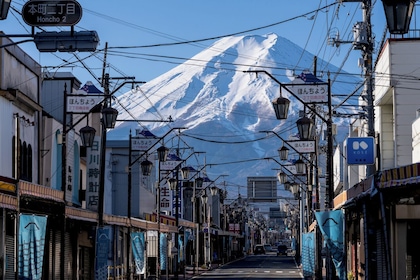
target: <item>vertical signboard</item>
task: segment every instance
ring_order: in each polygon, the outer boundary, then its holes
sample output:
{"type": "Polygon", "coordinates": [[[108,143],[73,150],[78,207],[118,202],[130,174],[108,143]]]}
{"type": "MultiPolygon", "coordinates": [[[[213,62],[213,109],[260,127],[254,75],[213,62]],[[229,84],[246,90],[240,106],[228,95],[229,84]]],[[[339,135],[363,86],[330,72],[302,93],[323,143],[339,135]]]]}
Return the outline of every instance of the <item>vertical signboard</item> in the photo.
{"type": "Polygon", "coordinates": [[[92,147],[89,149],[87,149],[87,156],[86,160],[87,168],[87,173],[86,180],[87,178],[86,197],[86,208],[93,211],[98,211],[99,193],[100,169],[100,153],[101,137],[96,135],[92,147]]]}

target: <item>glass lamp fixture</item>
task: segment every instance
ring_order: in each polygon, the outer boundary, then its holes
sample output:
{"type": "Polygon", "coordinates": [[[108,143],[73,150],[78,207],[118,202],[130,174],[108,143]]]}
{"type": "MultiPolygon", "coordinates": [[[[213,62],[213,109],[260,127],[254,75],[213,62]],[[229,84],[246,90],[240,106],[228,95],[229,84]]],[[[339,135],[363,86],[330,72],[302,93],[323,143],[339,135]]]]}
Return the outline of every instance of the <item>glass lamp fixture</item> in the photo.
{"type": "Polygon", "coordinates": [[[281,171],[277,173],[277,177],[280,184],[284,184],[286,182],[287,178],[287,174],[282,171],[281,171]]]}
{"type": "Polygon", "coordinates": [[[284,161],[288,159],[288,157],[289,149],[285,146],[283,145],[279,150],[278,148],[278,153],[281,160],[284,161]]]}
{"type": "Polygon", "coordinates": [[[169,149],[164,146],[162,146],[157,149],[158,158],[160,162],[165,162],[167,159],[168,154],[169,150],[169,149]]]}
{"type": "Polygon", "coordinates": [[[404,34],[408,33],[410,23],[416,0],[382,0],[385,14],[388,28],[391,34],[404,34]]]}
{"type": "Polygon", "coordinates": [[[297,175],[298,174],[305,174],[306,172],[306,165],[304,161],[300,158],[299,159],[295,161],[295,166],[297,175]]]}
{"type": "Polygon", "coordinates": [[[82,146],[87,147],[92,147],[93,145],[95,135],[96,131],[93,127],[87,126],[85,126],[79,130],[82,144],[82,146]]]}
{"type": "Polygon", "coordinates": [[[189,167],[182,167],[181,170],[182,177],[184,180],[188,180],[189,178],[189,167]]]}
{"type": "Polygon", "coordinates": [[[219,190],[220,189],[215,186],[214,186],[210,188],[211,194],[213,196],[217,195],[217,194],[219,190]]]}
{"type": "Polygon", "coordinates": [[[169,180],[168,178],[168,183],[171,190],[176,191],[177,189],[177,180],[174,178],[170,178],[169,180]]]}
{"type": "Polygon", "coordinates": [[[106,129],[111,129],[115,127],[116,121],[117,120],[118,110],[115,109],[111,107],[106,107],[102,109],[102,120],[103,124],[106,129]]]}
{"type": "Polygon", "coordinates": [[[278,120],[287,119],[289,106],[290,104],[290,100],[281,96],[281,91],[280,93],[280,97],[277,98],[272,101],[272,103],[276,116],[276,117],[278,120]]]}
{"type": "Polygon", "coordinates": [[[207,204],[208,200],[208,197],[206,193],[204,193],[201,197],[201,199],[203,204],[207,204]]]}
{"type": "Polygon", "coordinates": [[[287,180],[284,184],[284,189],[287,191],[292,191],[291,188],[291,183],[288,181],[287,180]]]}
{"type": "Polygon", "coordinates": [[[203,185],[204,179],[201,177],[199,177],[195,179],[196,187],[197,188],[199,189],[203,187],[203,185]]]}
{"type": "Polygon", "coordinates": [[[305,116],[301,118],[296,122],[299,134],[300,140],[309,140],[313,138],[313,127],[314,125],[312,120],[305,116]]]}
{"type": "Polygon", "coordinates": [[[152,170],[153,164],[153,163],[146,159],[147,160],[142,161],[141,163],[141,167],[142,175],[145,176],[150,176],[152,170]]]}

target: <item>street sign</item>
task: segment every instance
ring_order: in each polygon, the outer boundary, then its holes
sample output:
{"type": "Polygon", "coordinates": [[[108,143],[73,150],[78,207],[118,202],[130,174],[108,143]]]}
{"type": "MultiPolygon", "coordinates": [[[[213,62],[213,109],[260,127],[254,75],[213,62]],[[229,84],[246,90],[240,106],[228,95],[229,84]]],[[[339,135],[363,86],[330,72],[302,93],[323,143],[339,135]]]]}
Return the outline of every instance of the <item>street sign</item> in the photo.
{"type": "Polygon", "coordinates": [[[73,26],[77,24],[81,19],[82,15],[82,7],[77,1],[71,0],[33,0],[25,3],[22,9],[22,18],[28,25],[33,26],[73,26]]]}
{"type": "Polygon", "coordinates": [[[172,160],[166,161],[162,162],[160,162],[160,166],[161,170],[164,170],[169,171],[173,170],[184,161],[180,160],[181,161],[172,160]]]}
{"type": "Polygon", "coordinates": [[[67,95],[67,112],[76,113],[89,113],[93,107],[101,103],[104,99],[104,95],[91,95],[82,90],[78,90],[73,93],[75,94],[67,95]]]}
{"type": "Polygon", "coordinates": [[[131,138],[131,142],[132,150],[135,151],[146,151],[150,149],[153,146],[160,140],[159,138],[143,136],[137,136],[131,138]]]}
{"type": "Polygon", "coordinates": [[[299,153],[303,154],[304,153],[314,153],[315,151],[315,142],[314,140],[310,140],[308,141],[287,141],[288,144],[295,150],[299,153]]]}
{"type": "Polygon", "coordinates": [[[291,91],[304,102],[307,103],[323,103],[328,102],[328,84],[296,84],[290,83],[292,84],[287,84],[287,88],[291,91]]]}
{"type": "Polygon", "coordinates": [[[352,138],[347,138],[347,164],[352,165],[370,165],[375,163],[375,143],[373,137],[356,137],[352,138]]]}

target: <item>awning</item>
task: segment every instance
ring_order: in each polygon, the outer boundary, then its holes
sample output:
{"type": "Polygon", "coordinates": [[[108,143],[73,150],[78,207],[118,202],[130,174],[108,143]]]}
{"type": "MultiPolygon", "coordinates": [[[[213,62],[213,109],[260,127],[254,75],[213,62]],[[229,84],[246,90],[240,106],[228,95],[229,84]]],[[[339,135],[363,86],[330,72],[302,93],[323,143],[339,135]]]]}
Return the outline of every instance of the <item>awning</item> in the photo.
{"type": "Polygon", "coordinates": [[[410,165],[382,171],[380,172],[378,177],[377,186],[379,189],[384,188],[388,188],[397,186],[401,186],[411,184],[415,184],[420,183],[420,163],[416,163],[410,165]]]}
{"type": "Polygon", "coordinates": [[[4,194],[0,194],[0,208],[8,208],[6,209],[16,210],[17,208],[17,198],[13,196],[4,194]]]}
{"type": "Polygon", "coordinates": [[[95,212],[90,211],[85,209],[66,206],[65,211],[65,216],[68,218],[75,220],[85,221],[95,223],[97,223],[98,219],[98,214],[95,212]]]}

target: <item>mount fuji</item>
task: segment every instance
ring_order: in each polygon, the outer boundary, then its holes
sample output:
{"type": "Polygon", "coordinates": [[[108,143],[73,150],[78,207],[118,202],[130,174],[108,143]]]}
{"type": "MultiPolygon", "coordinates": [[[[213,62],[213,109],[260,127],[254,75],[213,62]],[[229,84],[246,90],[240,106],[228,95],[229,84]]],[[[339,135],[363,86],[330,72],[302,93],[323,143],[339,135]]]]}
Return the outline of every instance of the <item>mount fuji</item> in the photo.
{"type": "MultiPolygon", "coordinates": [[[[195,56],[162,75],[130,91],[115,97],[113,107],[119,110],[118,120],[132,120],[119,122],[116,127],[108,132],[108,139],[115,140],[128,139],[130,131],[138,129],[147,129],[160,138],[173,127],[185,127],[177,137],[165,136],[165,146],[179,148],[181,158],[185,158],[194,151],[206,152],[190,158],[187,163],[198,170],[206,164],[205,173],[212,180],[226,174],[224,185],[227,189],[229,196],[246,193],[247,177],[260,176],[275,176],[280,166],[276,161],[263,158],[278,158],[277,150],[283,143],[275,134],[260,133],[263,131],[274,131],[284,139],[289,139],[297,134],[296,121],[300,118],[299,112],[303,110],[303,105],[291,95],[283,91],[282,95],[291,100],[288,120],[277,120],[272,105],[272,100],[279,96],[280,86],[267,75],[243,72],[250,70],[264,70],[270,73],[283,83],[289,83],[298,75],[314,64],[314,56],[290,41],[275,34],[268,34],[263,36],[237,36],[223,38],[195,56]]],[[[318,59],[317,68],[323,70],[324,75],[317,73],[321,80],[327,81],[327,72],[341,74],[335,76],[332,85],[333,106],[335,111],[347,113],[357,107],[357,98],[345,98],[340,96],[349,95],[362,80],[342,72],[336,67],[318,59]]],[[[338,127],[337,144],[348,132],[349,118],[333,118],[338,127]]],[[[319,133],[325,131],[325,124],[320,123],[316,125],[319,133]]],[[[324,114],[327,110],[319,105],[320,114],[324,114]]]]}

